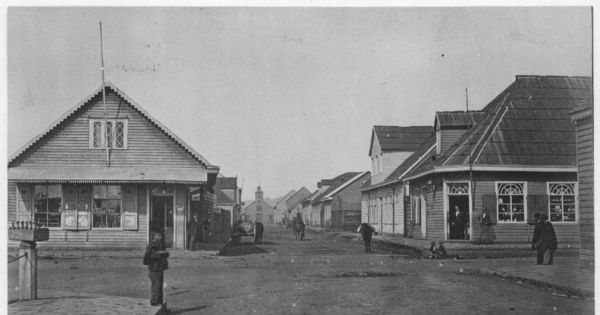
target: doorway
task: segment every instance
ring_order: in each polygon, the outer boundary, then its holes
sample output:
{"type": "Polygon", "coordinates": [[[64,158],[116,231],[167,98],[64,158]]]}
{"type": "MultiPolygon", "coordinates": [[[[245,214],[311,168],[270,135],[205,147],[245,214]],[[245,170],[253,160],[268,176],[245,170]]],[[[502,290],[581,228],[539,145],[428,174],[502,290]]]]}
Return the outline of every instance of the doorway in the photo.
{"type": "Polygon", "coordinates": [[[161,231],[163,234],[163,245],[168,248],[173,247],[174,241],[173,208],[173,196],[151,196],[151,221],[150,225],[152,230],[161,231]]]}
{"type": "Polygon", "coordinates": [[[469,195],[449,195],[448,198],[449,202],[448,203],[449,206],[446,210],[448,220],[447,223],[447,240],[470,240],[470,228],[469,199],[469,195]],[[460,217],[457,217],[456,212],[456,208],[457,206],[460,212],[460,217]]]}

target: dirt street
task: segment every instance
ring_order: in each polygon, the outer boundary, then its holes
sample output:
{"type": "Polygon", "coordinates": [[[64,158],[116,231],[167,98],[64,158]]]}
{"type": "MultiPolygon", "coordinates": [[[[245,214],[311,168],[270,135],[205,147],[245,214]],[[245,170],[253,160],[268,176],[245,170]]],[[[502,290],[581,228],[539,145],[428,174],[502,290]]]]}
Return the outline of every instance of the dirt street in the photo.
{"type": "MultiPolygon", "coordinates": [[[[250,237],[244,238],[242,246],[230,248],[225,257],[208,256],[170,259],[170,270],[165,272],[165,297],[172,314],[507,314],[594,314],[593,301],[559,297],[542,288],[510,282],[497,278],[466,274],[464,261],[440,260],[421,260],[414,257],[390,254],[383,248],[375,247],[373,253],[366,254],[360,240],[344,240],[333,236],[325,237],[319,234],[307,233],[305,241],[297,242],[290,230],[275,225],[265,225],[264,245],[252,246],[250,237]]],[[[45,290],[91,293],[145,298],[149,297],[149,281],[141,256],[129,255],[103,256],[103,252],[97,252],[92,256],[71,258],[39,259],[39,288],[41,299],[45,290]]],[[[15,297],[18,273],[17,263],[9,264],[9,297],[15,297]]]]}

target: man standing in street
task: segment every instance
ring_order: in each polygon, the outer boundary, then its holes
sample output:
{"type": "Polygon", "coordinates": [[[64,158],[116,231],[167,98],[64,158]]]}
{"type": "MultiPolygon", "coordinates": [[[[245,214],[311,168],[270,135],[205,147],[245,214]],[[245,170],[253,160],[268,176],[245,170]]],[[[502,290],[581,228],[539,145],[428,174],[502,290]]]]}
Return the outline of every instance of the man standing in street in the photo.
{"type": "Polygon", "coordinates": [[[534,214],[535,226],[532,239],[532,248],[533,250],[537,250],[537,256],[536,265],[540,265],[543,263],[544,255],[543,249],[541,244],[542,244],[541,240],[542,230],[544,227],[544,223],[540,218],[540,213],[536,213],[534,214]]]}
{"type": "Polygon", "coordinates": [[[191,251],[195,250],[195,244],[198,239],[198,237],[200,230],[200,223],[199,223],[197,218],[198,216],[197,212],[194,212],[192,217],[189,221],[187,227],[187,232],[188,238],[187,249],[191,251]]]}
{"type": "Polygon", "coordinates": [[[169,252],[165,251],[162,241],[162,232],[156,231],[153,235],[153,240],[148,245],[144,257],[143,264],[148,266],[148,275],[151,281],[151,295],[150,304],[153,306],[163,304],[163,292],[164,270],[168,270],[168,263],[167,259],[169,256],[169,252]]]}
{"type": "Polygon", "coordinates": [[[553,265],[553,257],[554,253],[557,249],[558,242],[553,226],[548,219],[548,215],[544,214],[540,217],[543,222],[543,227],[541,237],[544,249],[543,260],[543,265],[553,265]]]}
{"type": "Polygon", "coordinates": [[[492,221],[488,213],[487,214],[487,209],[483,209],[481,216],[480,215],[479,220],[481,228],[480,237],[480,242],[477,244],[482,244],[482,243],[486,245],[488,244],[488,234],[490,225],[492,225],[492,221]]]}

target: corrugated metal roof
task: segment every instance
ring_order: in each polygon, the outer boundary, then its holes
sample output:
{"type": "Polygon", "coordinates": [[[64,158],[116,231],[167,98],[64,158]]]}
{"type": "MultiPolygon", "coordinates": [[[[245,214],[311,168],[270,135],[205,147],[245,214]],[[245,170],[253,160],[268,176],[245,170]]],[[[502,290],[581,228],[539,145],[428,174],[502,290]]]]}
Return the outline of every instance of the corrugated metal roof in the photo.
{"type": "Polygon", "coordinates": [[[199,168],[167,168],[145,167],[131,167],[126,168],[120,167],[19,167],[8,168],[8,180],[13,181],[37,181],[41,182],[50,181],[75,181],[79,182],[90,181],[154,182],[167,181],[172,182],[207,182],[207,170],[199,168]]]}
{"type": "MultiPolygon", "coordinates": [[[[218,173],[219,167],[212,165],[201,155],[184,142],[166,127],[148,113],[139,105],[126,95],[110,82],[105,82],[106,88],[111,89],[121,97],[127,101],[130,105],[172,139],[197,160],[208,168],[210,173],[218,173]]],[[[95,96],[102,92],[102,85],[97,90],[77,104],[72,108],[63,114],[60,118],[55,121],[43,132],[31,140],[13,154],[8,161],[9,165],[33,145],[47,135],[54,129],[72,115],[79,109],[88,103],[95,96]]]]}
{"type": "Polygon", "coordinates": [[[429,126],[411,126],[407,127],[393,126],[374,126],[372,133],[371,142],[369,150],[369,157],[372,153],[373,142],[376,136],[382,151],[415,151],[420,145],[429,135],[433,131],[433,127],[429,126]]]}
{"type": "Polygon", "coordinates": [[[578,105],[591,98],[591,78],[582,77],[530,76],[518,76],[513,83],[484,108],[485,115],[446,152],[436,160],[430,160],[411,172],[406,177],[413,177],[433,169],[438,166],[469,166],[469,152],[471,151],[473,165],[551,167],[572,167],[576,165],[575,134],[575,125],[570,122],[569,112],[578,105]]]}

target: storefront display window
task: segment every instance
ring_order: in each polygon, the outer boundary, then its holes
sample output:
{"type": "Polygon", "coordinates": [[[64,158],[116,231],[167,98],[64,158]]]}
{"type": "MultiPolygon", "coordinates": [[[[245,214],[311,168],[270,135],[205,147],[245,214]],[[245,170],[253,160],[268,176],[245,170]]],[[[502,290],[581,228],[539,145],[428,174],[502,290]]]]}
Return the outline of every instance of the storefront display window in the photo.
{"type": "Polygon", "coordinates": [[[45,227],[61,227],[61,185],[35,185],[34,190],[34,221],[39,223],[45,227]]]}
{"type": "Polygon", "coordinates": [[[93,190],[93,228],[121,228],[121,186],[117,185],[94,185],[93,190]]]}
{"type": "Polygon", "coordinates": [[[549,203],[550,207],[549,212],[549,218],[551,222],[576,222],[575,184],[571,183],[549,183],[549,203]]]}
{"type": "Polygon", "coordinates": [[[498,201],[498,222],[525,222],[524,189],[524,184],[520,183],[499,183],[497,187],[498,189],[497,193],[498,201]]]}

